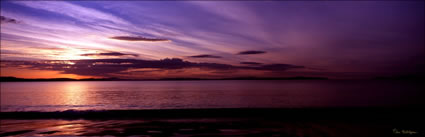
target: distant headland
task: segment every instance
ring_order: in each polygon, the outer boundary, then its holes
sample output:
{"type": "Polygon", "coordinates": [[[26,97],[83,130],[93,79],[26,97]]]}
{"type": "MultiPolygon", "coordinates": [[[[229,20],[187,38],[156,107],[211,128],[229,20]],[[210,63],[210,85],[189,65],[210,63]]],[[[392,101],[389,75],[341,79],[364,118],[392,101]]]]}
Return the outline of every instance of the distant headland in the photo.
{"type": "Polygon", "coordinates": [[[171,78],[151,79],[130,79],[110,78],[92,78],[82,79],[62,78],[39,78],[29,79],[25,78],[9,77],[0,77],[0,82],[26,82],[47,81],[175,81],[196,80],[328,80],[328,78],[324,77],[304,77],[300,76],[298,77],[240,77],[212,79],[200,78],[171,78]]]}

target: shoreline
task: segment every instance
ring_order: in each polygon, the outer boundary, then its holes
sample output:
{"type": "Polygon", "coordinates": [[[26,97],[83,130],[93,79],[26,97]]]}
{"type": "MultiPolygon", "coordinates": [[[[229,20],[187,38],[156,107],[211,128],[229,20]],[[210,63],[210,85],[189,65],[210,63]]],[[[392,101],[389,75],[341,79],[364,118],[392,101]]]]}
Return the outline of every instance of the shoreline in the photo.
{"type": "Polygon", "coordinates": [[[81,111],[39,112],[1,112],[1,126],[0,136],[134,136],[148,136],[153,137],[158,136],[192,137],[254,137],[258,136],[273,137],[299,136],[326,137],[359,137],[398,136],[415,137],[424,135],[423,120],[425,113],[423,108],[320,108],[298,109],[264,108],[230,108],[228,109],[179,109],[157,110],[131,110],[81,111]]]}
{"type": "Polygon", "coordinates": [[[371,107],[365,108],[365,107],[331,108],[220,108],[198,109],[149,109],[143,110],[139,109],[133,110],[71,110],[47,112],[35,111],[13,112],[0,112],[0,119],[132,119],[155,118],[234,118],[238,117],[247,118],[282,118],[287,117],[309,119],[366,119],[374,117],[378,119],[388,119],[397,117],[405,119],[411,119],[420,118],[425,115],[425,109],[420,106],[418,107],[371,107]]]}

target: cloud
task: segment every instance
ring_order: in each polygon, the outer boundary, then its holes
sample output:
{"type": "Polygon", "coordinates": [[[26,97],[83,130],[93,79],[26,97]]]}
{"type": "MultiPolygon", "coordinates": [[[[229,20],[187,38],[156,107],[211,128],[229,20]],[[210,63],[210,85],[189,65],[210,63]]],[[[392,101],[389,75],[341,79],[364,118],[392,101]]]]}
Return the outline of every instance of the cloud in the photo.
{"type": "Polygon", "coordinates": [[[258,67],[251,67],[251,69],[262,70],[274,71],[278,71],[290,69],[302,68],[306,68],[303,66],[298,66],[287,64],[271,64],[267,65],[263,65],[258,67]]]}
{"type": "Polygon", "coordinates": [[[263,54],[267,52],[264,51],[241,51],[243,52],[239,52],[238,55],[244,55],[257,54],[263,54]]]}
{"type": "Polygon", "coordinates": [[[1,56],[2,55],[23,55],[24,53],[14,50],[2,49],[0,51],[1,56]]]}
{"type": "Polygon", "coordinates": [[[19,22],[18,21],[14,19],[2,16],[0,16],[0,23],[3,24],[7,23],[11,23],[15,24],[19,22]]]}
{"type": "Polygon", "coordinates": [[[17,4],[37,9],[39,9],[43,10],[60,14],[74,18],[80,21],[93,23],[94,22],[114,23],[115,24],[128,25],[129,23],[123,19],[112,14],[91,8],[81,6],[67,2],[61,1],[14,1],[15,4],[17,4]]]}
{"type": "Polygon", "coordinates": [[[240,62],[240,64],[251,65],[261,65],[263,63],[253,62],[240,62]]]}
{"type": "Polygon", "coordinates": [[[254,66],[235,66],[227,64],[211,63],[197,63],[181,60],[183,59],[173,58],[171,59],[167,58],[160,60],[150,60],[128,59],[98,59],[76,60],[58,60],[36,61],[8,61],[6,60],[1,62],[3,67],[15,67],[27,69],[60,71],[65,74],[73,74],[91,76],[110,76],[133,69],[150,69],[169,70],[184,69],[197,68],[216,71],[225,71],[248,70],[275,71],[285,71],[291,69],[305,68],[303,66],[299,66],[287,64],[274,64],[254,66]]]}
{"type": "Polygon", "coordinates": [[[204,54],[203,54],[201,55],[190,56],[188,57],[195,58],[222,58],[219,56],[204,54]]]}
{"type": "Polygon", "coordinates": [[[136,54],[128,54],[117,52],[107,52],[103,53],[95,53],[81,54],[81,56],[129,56],[138,57],[138,55],[136,54]]]}
{"type": "Polygon", "coordinates": [[[110,37],[110,39],[120,40],[127,41],[141,41],[156,42],[171,41],[167,39],[165,39],[151,38],[141,37],[125,36],[113,36],[115,37],[110,37]]]}

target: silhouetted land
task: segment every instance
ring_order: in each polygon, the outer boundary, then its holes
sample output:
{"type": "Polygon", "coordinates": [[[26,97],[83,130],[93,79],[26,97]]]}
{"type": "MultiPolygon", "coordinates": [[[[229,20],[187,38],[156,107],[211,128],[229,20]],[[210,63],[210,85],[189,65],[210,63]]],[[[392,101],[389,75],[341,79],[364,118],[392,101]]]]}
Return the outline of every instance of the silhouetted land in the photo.
{"type": "Polygon", "coordinates": [[[382,76],[374,78],[377,80],[398,80],[413,81],[425,81],[425,75],[401,75],[399,76],[382,76]]]}
{"type": "Polygon", "coordinates": [[[41,81],[110,81],[119,80],[121,79],[114,78],[98,79],[91,78],[87,79],[79,79],[63,78],[56,78],[40,79],[42,78],[32,79],[19,78],[13,77],[0,77],[0,81],[3,82],[24,82],[41,81]]]}
{"type": "Polygon", "coordinates": [[[103,78],[97,79],[93,78],[85,79],[81,79],[61,78],[39,79],[30,79],[11,77],[0,77],[0,81],[3,82],[24,82],[45,81],[167,81],[171,80],[175,81],[194,80],[326,80],[329,78],[323,77],[276,77],[278,78],[272,77],[238,77],[232,78],[212,79],[192,78],[173,78],[153,79],[129,79],[109,78],[103,78]]]}
{"type": "MultiPolygon", "coordinates": [[[[49,78],[45,79],[41,78],[29,79],[24,78],[8,77],[0,77],[0,82],[26,82],[47,81],[170,81],[203,80],[328,80],[328,78],[324,77],[307,77],[300,76],[296,77],[244,77],[222,78],[211,79],[199,78],[173,78],[151,79],[131,79],[109,78],[92,78],[82,79],[60,78],[49,78]]],[[[390,80],[411,81],[425,81],[425,76],[421,75],[403,75],[401,76],[382,76],[373,78],[373,80],[390,80]]]]}

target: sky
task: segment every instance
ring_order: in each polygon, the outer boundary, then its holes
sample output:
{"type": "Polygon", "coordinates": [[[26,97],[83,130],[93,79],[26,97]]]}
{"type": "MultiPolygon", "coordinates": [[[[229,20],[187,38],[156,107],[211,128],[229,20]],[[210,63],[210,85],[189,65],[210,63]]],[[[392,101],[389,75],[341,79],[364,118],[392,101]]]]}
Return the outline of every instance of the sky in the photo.
{"type": "Polygon", "coordinates": [[[175,78],[179,77],[190,78],[266,77],[288,77],[299,76],[324,77],[340,79],[353,78],[372,78],[378,76],[423,75],[425,68],[424,19],[424,1],[418,1],[268,1],[264,2],[254,1],[169,1],[163,2],[135,1],[1,1],[1,76],[11,76],[25,78],[107,78],[111,77],[136,79],[175,78]]]}

